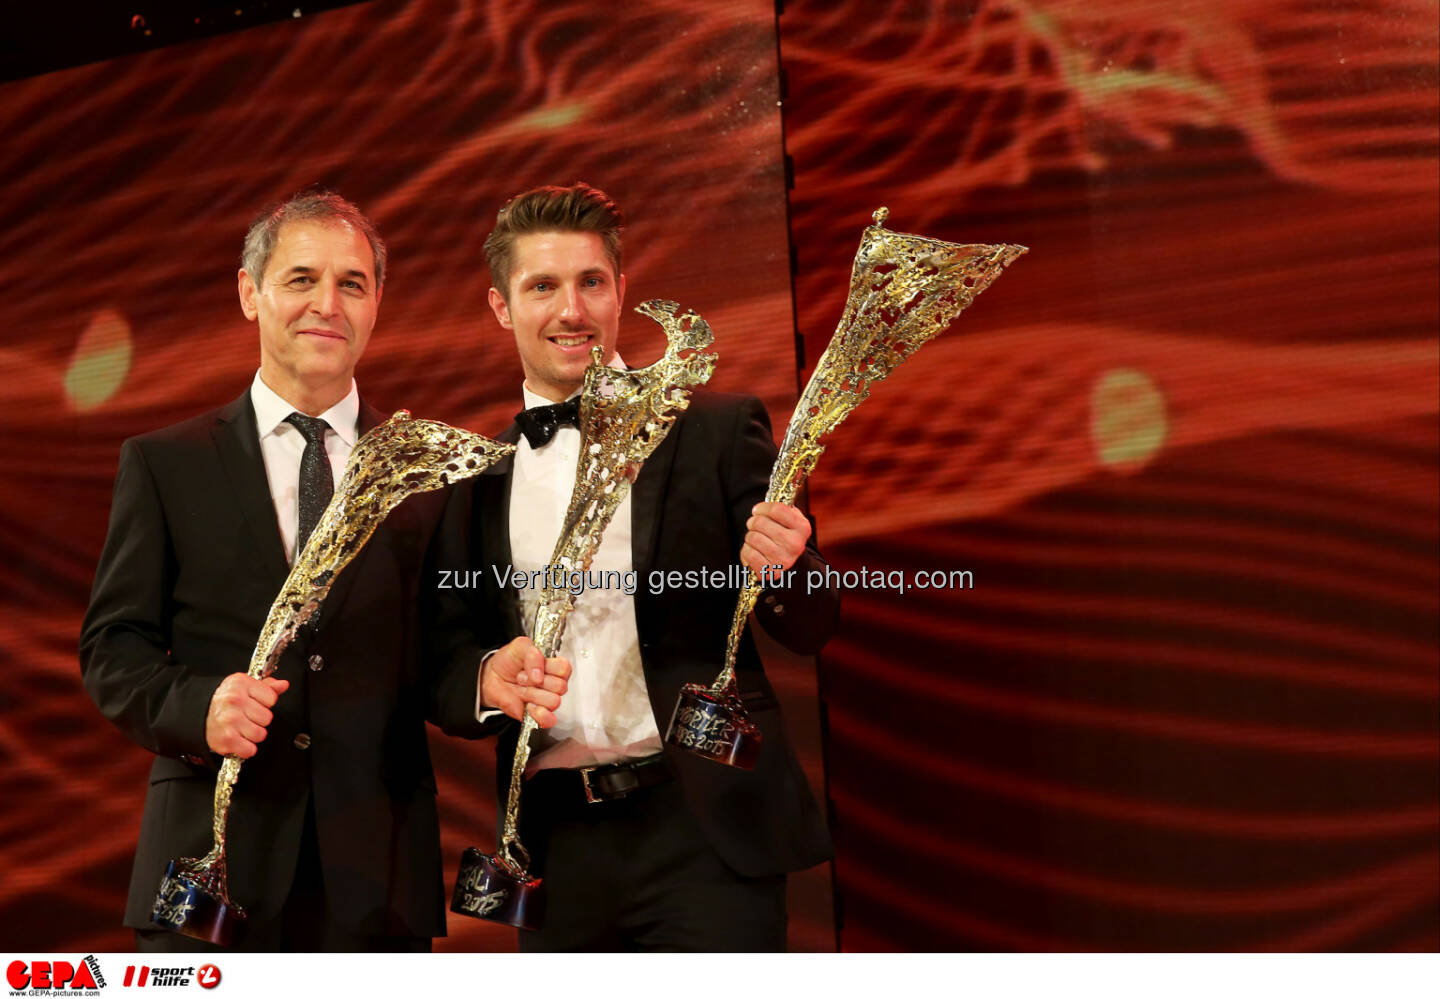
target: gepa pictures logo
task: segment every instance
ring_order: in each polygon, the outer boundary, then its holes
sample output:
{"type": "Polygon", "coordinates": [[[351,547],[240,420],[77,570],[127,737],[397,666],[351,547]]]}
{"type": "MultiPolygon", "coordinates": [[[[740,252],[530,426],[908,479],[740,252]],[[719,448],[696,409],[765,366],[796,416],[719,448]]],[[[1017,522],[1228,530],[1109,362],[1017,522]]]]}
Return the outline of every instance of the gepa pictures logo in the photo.
{"type": "Polygon", "coordinates": [[[13,995],[55,993],[71,995],[81,991],[96,995],[106,983],[93,954],[74,962],[58,960],[11,961],[6,970],[6,979],[13,995]]]}

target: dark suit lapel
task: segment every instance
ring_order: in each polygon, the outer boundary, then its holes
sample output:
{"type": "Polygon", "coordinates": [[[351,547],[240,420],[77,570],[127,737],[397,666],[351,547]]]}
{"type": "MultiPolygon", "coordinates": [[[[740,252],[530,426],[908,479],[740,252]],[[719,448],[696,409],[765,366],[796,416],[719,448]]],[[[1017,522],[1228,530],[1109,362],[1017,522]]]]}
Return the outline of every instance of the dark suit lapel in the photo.
{"type": "MultiPolygon", "coordinates": [[[[369,549],[368,542],[353,558],[334,580],[322,606],[320,618],[316,626],[317,630],[323,628],[325,618],[334,619],[353,586],[355,581],[361,574],[359,570],[369,549]]],[[[360,443],[359,438],[381,423],[386,419],[385,415],[361,399],[359,409],[356,444],[360,443]]]]}
{"type": "MultiPolygon", "coordinates": [[[[482,542],[481,550],[487,561],[499,567],[502,573],[514,563],[509,534],[509,510],[515,460],[512,454],[497,462],[481,474],[477,482],[478,501],[474,512],[480,523],[471,525],[482,542]]],[[[513,587],[507,586],[500,591],[502,620],[515,636],[526,634],[526,623],[522,619],[518,597],[513,587]]],[[[498,442],[516,445],[520,439],[518,424],[513,423],[495,438],[498,442]]]]}
{"type": "Polygon", "coordinates": [[[260,449],[257,424],[248,387],[242,396],[221,410],[218,423],[212,428],[212,437],[231,485],[231,493],[238,502],[266,578],[277,592],[288,574],[283,543],[260,449]]]}
{"type": "Polygon", "coordinates": [[[632,566],[642,579],[648,578],[663,517],[662,501],[667,488],[678,447],[678,437],[682,429],[678,420],[666,437],[646,461],[631,489],[632,509],[632,566]]]}
{"type": "Polygon", "coordinates": [[[388,419],[387,415],[361,400],[358,418],[357,439],[370,431],[388,419]]]}

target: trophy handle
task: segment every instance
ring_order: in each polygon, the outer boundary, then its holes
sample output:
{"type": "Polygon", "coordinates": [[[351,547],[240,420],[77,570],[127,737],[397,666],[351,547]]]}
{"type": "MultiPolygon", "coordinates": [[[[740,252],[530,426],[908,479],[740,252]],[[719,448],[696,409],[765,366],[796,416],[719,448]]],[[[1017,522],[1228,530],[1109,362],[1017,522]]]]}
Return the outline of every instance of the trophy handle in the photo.
{"type": "Polygon", "coordinates": [[[222,946],[229,946],[239,925],[246,917],[244,910],[229,898],[225,857],[226,827],[233,788],[242,762],[238,757],[231,755],[226,757],[218,773],[214,798],[213,847],[202,859],[182,858],[170,861],[163,873],[151,913],[153,923],[165,929],[222,946]]]}
{"type": "MultiPolygon", "coordinates": [[[[528,879],[530,856],[519,839],[518,829],[520,802],[525,772],[531,753],[531,736],[539,727],[528,707],[525,711],[513,758],[501,839],[493,862],[514,877],[528,879]]],[[[532,639],[543,656],[549,659],[558,653],[564,633],[566,620],[576,601],[576,596],[563,588],[546,590],[532,627],[532,639]]]]}
{"type": "Polygon", "coordinates": [[[735,682],[734,671],[740,638],[749,615],[753,610],[763,587],[757,575],[747,567],[746,582],[740,593],[732,617],[732,625],[728,635],[725,662],[723,669],[708,690],[713,697],[738,696],[735,682]]]}
{"type": "MultiPolygon", "coordinates": [[[[451,912],[508,924],[523,929],[538,930],[545,910],[543,879],[530,875],[531,856],[520,841],[518,827],[524,776],[531,754],[531,737],[539,726],[526,706],[513,757],[500,840],[495,853],[487,855],[472,846],[463,853],[452,899],[451,912]]],[[[575,596],[564,589],[546,590],[531,629],[533,642],[547,659],[556,655],[561,643],[568,613],[575,603],[575,596]]]]}
{"type": "Polygon", "coordinates": [[[238,779],[242,761],[238,756],[227,755],[218,773],[214,798],[214,818],[212,827],[214,843],[210,852],[201,862],[205,864],[223,861],[225,846],[225,833],[233,788],[238,779]]]}
{"type": "MultiPolygon", "coordinates": [[[[741,635],[764,587],[760,576],[747,566],[744,584],[738,596],[727,638],[724,666],[708,690],[698,683],[683,686],[665,736],[665,742],[717,762],[744,769],[752,769],[758,759],[762,737],[758,728],[750,719],[740,698],[734,672],[741,635]]],[[[809,448],[784,447],[776,460],[765,501],[792,504],[805,477],[824,448],[813,444],[809,448]]]]}
{"type": "Polygon", "coordinates": [[[518,877],[527,876],[530,860],[530,856],[519,839],[518,828],[520,800],[525,770],[530,756],[530,737],[539,726],[527,709],[520,731],[513,760],[501,839],[496,857],[500,864],[511,874],[518,877]]]}
{"type": "Polygon", "coordinates": [[[463,852],[452,898],[451,911],[459,914],[502,923],[528,930],[539,930],[545,911],[544,880],[529,874],[530,856],[518,838],[519,806],[524,773],[530,754],[530,737],[538,726],[527,710],[519,733],[512,769],[500,843],[493,854],[484,854],[476,847],[469,847],[463,852]]]}

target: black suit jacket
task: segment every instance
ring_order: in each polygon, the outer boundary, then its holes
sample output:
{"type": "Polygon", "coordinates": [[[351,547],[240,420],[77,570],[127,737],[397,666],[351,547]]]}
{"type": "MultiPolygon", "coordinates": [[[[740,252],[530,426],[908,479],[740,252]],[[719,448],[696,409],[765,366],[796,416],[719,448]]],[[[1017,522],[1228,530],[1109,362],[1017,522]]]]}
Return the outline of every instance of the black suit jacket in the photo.
{"type": "MultiPolygon", "coordinates": [[[[443,936],[445,924],[434,780],[423,723],[427,714],[459,734],[474,735],[475,673],[440,676],[422,664],[419,587],[434,577],[426,569],[427,554],[449,491],[412,496],[393,511],[336,581],[312,628],[307,626],[281,659],[276,676],[291,681],[256,756],[245,762],[235,789],[227,831],[230,895],[257,920],[272,918],[284,902],[294,873],[307,804],[312,800],[326,891],[337,917],[360,933],[443,936]]],[[[125,925],[151,929],[150,908],[164,867],[171,858],[201,856],[210,849],[214,779],[220,759],[208,751],[204,731],[210,697],[225,675],[246,669],[268,609],[288,572],[248,391],[230,405],[180,424],[126,441],[121,452],[109,528],[81,638],[81,669],[86,688],[101,711],[136,743],[155,753],[125,914],[125,925]]],[[[360,432],[380,422],[382,414],[361,403],[360,432]]]]}
{"type": "MultiPolygon", "coordinates": [[[[776,452],[765,407],[754,397],[696,392],[689,407],[643,467],[632,489],[632,563],[638,574],[635,610],[643,667],[654,717],[663,736],[682,685],[712,682],[723,665],[726,640],[738,590],[677,587],[651,590],[651,574],[698,569],[723,570],[737,562],[751,508],[764,498],[776,452]]],[[[752,772],[724,766],[667,745],[665,751],[690,806],[717,853],[740,875],[755,877],[801,869],[830,858],[832,849],[824,821],[785,733],[778,704],[747,628],[738,650],[736,673],[740,691],[763,736],[760,759],[752,772]]],[[[479,586],[447,600],[467,602],[475,644],[453,643],[448,654],[470,665],[488,648],[525,633],[515,590],[499,587],[491,567],[511,564],[508,523],[512,461],[507,458],[476,479],[468,543],[479,586]]],[[[766,591],[754,614],[770,634],[793,651],[810,654],[824,645],[839,619],[839,593],[826,587],[806,595],[806,573],[827,565],[812,542],[795,566],[794,587],[766,591]]],[[[519,725],[507,720],[499,744],[497,773],[503,802],[519,725]]],[[[520,436],[514,424],[497,438],[513,444],[520,436]]]]}

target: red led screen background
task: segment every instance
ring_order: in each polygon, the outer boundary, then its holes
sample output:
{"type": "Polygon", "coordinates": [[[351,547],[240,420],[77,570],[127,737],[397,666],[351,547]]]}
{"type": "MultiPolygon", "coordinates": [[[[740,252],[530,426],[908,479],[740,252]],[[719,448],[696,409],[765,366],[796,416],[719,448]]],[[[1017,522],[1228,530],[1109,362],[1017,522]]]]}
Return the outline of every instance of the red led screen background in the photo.
{"type": "MultiPolygon", "coordinates": [[[[0,544],[3,778],[6,807],[0,817],[0,926],[8,946],[65,950],[128,949],[130,934],[119,926],[150,758],[102,720],[77,682],[76,639],[105,530],[120,441],[234,399],[248,384],[259,361],[255,330],[241,316],[234,286],[240,243],[251,216],[265,203],[315,181],[332,185],[375,217],[392,250],[380,320],[356,377],[368,400],[495,434],[520,406],[521,374],[513,343],[490,315],[482,243],[504,198],[529,186],[585,179],[612,194],[629,213],[625,262],[630,302],[669,297],[699,311],[715,327],[721,364],[711,386],[760,394],[782,423],[795,398],[795,368],[774,11],[771,3],[639,2],[602,15],[585,3],[369,3],[1,86],[1,231],[0,450],[4,481],[0,544]]],[[[495,842],[493,749],[435,735],[446,879],[453,879],[461,849],[495,842]]],[[[774,663],[815,786],[822,786],[813,660],[774,663]]],[[[820,867],[794,884],[792,946],[834,949],[829,870],[820,867]]],[[[511,929],[454,916],[441,949],[514,949],[511,929]]],[[[621,351],[633,363],[650,363],[664,346],[657,324],[634,315],[622,322],[621,351]]]]}
{"type": "Polygon", "coordinates": [[[1019,242],[1032,248],[944,335],[893,376],[847,423],[816,471],[812,493],[828,558],[844,569],[971,569],[971,590],[847,592],[842,632],[821,655],[843,948],[854,950],[1437,949],[1437,716],[1437,20],[1433,2],[937,2],[907,4],[791,2],[780,19],[801,325],[813,363],[840,314],[850,256],[872,208],[889,205],[892,227],[964,242],[1019,242]]]}
{"type": "MultiPolygon", "coordinates": [[[[853,250],[873,208],[888,204],[893,228],[964,242],[1020,242],[1033,248],[948,332],[903,367],[836,433],[812,483],[822,545],[837,569],[971,571],[970,589],[847,591],[842,631],[820,657],[841,947],[851,950],[1434,950],[1440,947],[1440,665],[1437,661],[1437,346],[1440,195],[1437,191],[1437,24],[1431,2],[793,2],[779,18],[799,327],[812,365],[841,313],[853,250]]],[[[717,386],[758,391],[783,425],[794,391],[772,17],[762,5],[650,3],[635,5],[370,5],[3,87],[5,226],[0,232],[4,599],[4,649],[0,925],[17,946],[115,948],[146,760],[101,721],[80,690],[73,655],[121,439],[235,396],[254,367],[254,340],[229,295],[239,234],[255,204],[314,179],[333,183],[375,214],[397,252],[379,329],[359,376],[380,402],[492,431],[511,413],[518,368],[484,307],[479,245],[496,201],[529,182],[586,176],[627,205],[630,294],[672,296],[703,311],[720,335],[717,386]]],[[[436,737],[448,879],[460,848],[493,828],[487,755],[436,737]]],[[[824,948],[831,930],[823,867],[792,893],[792,946],[824,948]]],[[[804,663],[782,671],[793,729],[814,730],[804,663]]],[[[503,949],[509,939],[455,918],[446,948],[503,949]]],[[[648,360],[658,348],[637,316],[621,340],[626,356],[648,360]]]]}

